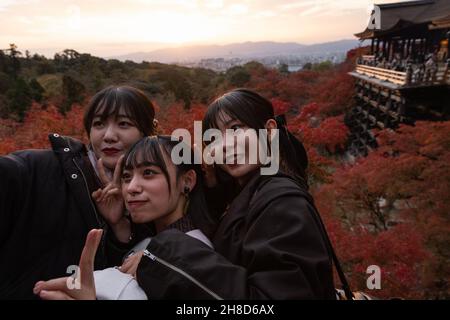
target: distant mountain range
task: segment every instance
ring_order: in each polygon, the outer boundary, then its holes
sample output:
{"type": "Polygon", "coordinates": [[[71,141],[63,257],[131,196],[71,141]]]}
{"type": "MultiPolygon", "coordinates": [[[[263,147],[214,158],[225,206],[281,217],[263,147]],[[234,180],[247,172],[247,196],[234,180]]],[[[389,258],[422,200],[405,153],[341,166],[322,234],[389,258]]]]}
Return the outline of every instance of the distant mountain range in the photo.
{"type": "Polygon", "coordinates": [[[307,45],[291,42],[287,43],[271,42],[251,42],[237,43],[225,45],[203,45],[174,48],[160,49],[148,52],[137,52],[119,56],[109,57],[109,58],[123,61],[128,60],[139,62],[146,61],[150,62],[155,61],[163,63],[182,62],[192,61],[211,58],[227,58],[225,59],[238,58],[244,59],[251,58],[259,58],[279,56],[298,56],[345,52],[358,46],[358,40],[342,40],[338,41],[309,45],[307,45]]]}

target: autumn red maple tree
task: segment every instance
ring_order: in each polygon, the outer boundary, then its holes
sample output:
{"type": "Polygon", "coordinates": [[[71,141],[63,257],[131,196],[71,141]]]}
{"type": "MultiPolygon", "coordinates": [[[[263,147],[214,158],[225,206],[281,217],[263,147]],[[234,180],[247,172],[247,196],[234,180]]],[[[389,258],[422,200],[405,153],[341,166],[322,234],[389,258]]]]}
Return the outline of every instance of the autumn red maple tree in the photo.
{"type": "MultiPolygon", "coordinates": [[[[303,142],[308,152],[310,163],[308,172],[311,188],[317,206],[324,220],[337,253],[354,290],[361,290],[380,298],[400,297],[421,299],[450,298],[449,271],[450,248],[450,121],[436,122],[418,122],[413,126],[402,125],[397,131],[388,130],[380,131],[376,135],[379,147],[365,158],[350,162],[345,158],[345,147],[349,132],[343,121],[343,114],[353,106],[354,82],[347,73],[354,67],[353,62],[363,49],[348,52],[348,59],[345,63],[325,71],[306,70],[286,74],[256,64],[249,69],[250,79],[245,86],[259,92],[272,101],[276,114],[286,114],[289,130],[303,142]],[[375,264],[381,268],[381,289],[372,291],[366,288],[367,268],[375,264]]],[[[21,124],[0,118],[0,155],[21,149],[49,147],[47,135],[53,132],[71,136],[87,142],[82,124],[83,106],[74,105],[65,115],[61,115],[56,106],[45,106],[34,103],[21,124]]],[[[180,101],[161,106],[155,101],[156,114],[159,121],[158,133],[170,135],[175,128],[186,128],[192,132],[194,120],[202,120],[207,105],[194,100],[189,110],[180,101]]]]}

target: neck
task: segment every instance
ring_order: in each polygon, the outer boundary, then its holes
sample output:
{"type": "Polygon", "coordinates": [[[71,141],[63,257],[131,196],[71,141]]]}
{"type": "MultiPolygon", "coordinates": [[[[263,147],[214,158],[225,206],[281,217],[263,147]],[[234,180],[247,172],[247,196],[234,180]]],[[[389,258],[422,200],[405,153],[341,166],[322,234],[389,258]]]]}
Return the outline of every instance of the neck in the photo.
{"type": "Polygon", "coordinates": [[[259,167],[257,170],[252,171],[241,177],[237,178],[237,181],[240,187],[244,187],[248,182],[257,172],[258,169],[259,171],[259,167]]]}
{"type": "Polygon", "coordinates": [[[177,205],[177,206],[174,211],[171,212],[159,218],[154,221],[156,229],[157,234],[158,233],[164,230],[170,225],[183,217],[185,200],[180,200],[177,205]]]}

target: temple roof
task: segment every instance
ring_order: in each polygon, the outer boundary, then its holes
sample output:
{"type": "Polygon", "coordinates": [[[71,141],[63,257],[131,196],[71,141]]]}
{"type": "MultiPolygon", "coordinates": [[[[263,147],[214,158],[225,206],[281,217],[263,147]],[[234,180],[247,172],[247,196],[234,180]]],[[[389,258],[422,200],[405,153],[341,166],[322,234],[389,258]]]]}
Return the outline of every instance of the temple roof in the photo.
{"type": "Polygon", "coordinates": [[[367,28],[362,32],[355,34],[355,36],[361,39],[366,39],[374,37],[380,34],[386,34],[392,31],[397,31],[414,25],[423,24],[431,24],[435,22],[439,25],[447,21],[450,16],[450,0],[420,0],[416,1],[412,1],[375,5],[374,13],[380,12],[379,24],[375,26],[374,23],[376,18],[373,14],[367,28]]]}

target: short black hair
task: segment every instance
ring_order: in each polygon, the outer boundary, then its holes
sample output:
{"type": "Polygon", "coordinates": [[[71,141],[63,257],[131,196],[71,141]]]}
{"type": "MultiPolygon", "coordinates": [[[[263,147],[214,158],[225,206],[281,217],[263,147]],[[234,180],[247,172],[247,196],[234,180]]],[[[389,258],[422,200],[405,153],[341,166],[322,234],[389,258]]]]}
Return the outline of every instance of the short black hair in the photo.
{"type": "Polygon", "coordinates": [[[154,125],[155,110],[153,105],[149,98],[140,90],[131,86],[123,85],[118,86],[117,85],[107,87],[95,94],[90,101],[85,112],[83,121],[86,132],[89,136],[93,120],[96,116],[100,116],[102,122],[112,115],[117,117],[122,109],[132,122],[134,122],[139,131],[143,133],[144,136],[148,136],[155,133],[155,123],[154,125]]]}

